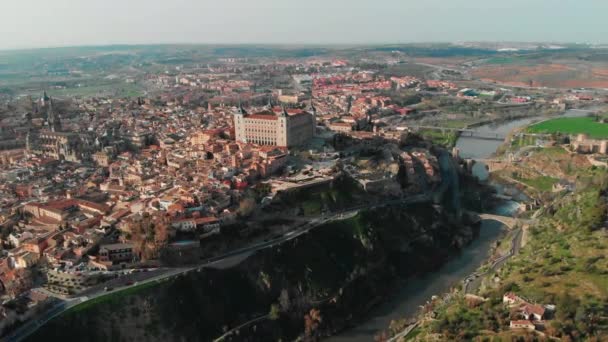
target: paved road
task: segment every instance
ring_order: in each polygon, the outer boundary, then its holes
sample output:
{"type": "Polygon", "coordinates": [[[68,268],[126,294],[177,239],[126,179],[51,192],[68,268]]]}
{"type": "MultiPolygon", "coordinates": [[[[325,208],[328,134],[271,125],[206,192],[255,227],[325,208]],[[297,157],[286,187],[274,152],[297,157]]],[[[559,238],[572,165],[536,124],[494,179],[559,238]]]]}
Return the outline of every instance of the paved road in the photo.
{"type": "Polygon", "coordinates": [[[400,198],[374,204],[366,204],[353,207],[325,216],[318,217],[299,225],[293,230],[284,234],[278,238],[232,251],[223,255],[207,259],[202,263],[192,267],[172,268],[162,268],[149,272],[138,272],[131,275],[113,280],[109,283],[105,283],[86,290],[78,297],[62,301],[36,319],[30,321],[5,338],[8,341],[21,341],[33,333],[47,322],[73,307],[82,303],[107,295],[113,294],[133,287],[155,282],[160,282],[208,267],[220,267],[225,263],[231,263],[229,259],[279,245],[303,235],[315,228],[334,220],[342,220],[354,217],[363,209],[372,209],[399,204],[407,205],[427,202],[432,199],[432,194],[421,194],[405,198],[400,198]],[[105,291],[106,286],[113,290],[105,291]]]}
{"type": "Polygon", "coordinates": [[[246,322],[228,331],[221,336],[213,340],[213,342],[219,342],[224,340],[229,336],[235,333],[241,329],[247,326],[260,321],[268,319],[271,316],[268,314],[261,316],[246,322]]]}
{"type": "Polygon", "coordinates": [[[498,258],[498,259],[494,261],[487,271],[483,272],[476,272],[465,279],[463,285],[463,293],[472,293],[476,291],[481,284],[483,277],[494,272],[504,265],[507,261],[511,257],[518,254],[521,248],[522,236],[522,229],[518,228],[515,233],[511,242],[511,248],[507,254],[498,258]]]}
{"type": "Polygon", "coordinates": [[[402,338],[404,338],[420,324],[420,322],[415,322],[407,327],[400,333],[387,340],[387,342],[397,342],[402,340],[402,338]]]}
{"type": "MultiPolygon", "coordinates": [[[[518,254],[521,247],[522,237],[522,229],[518,228],[511,242],[512,247],[508,253],[495,261],[490,267],[488,271],[480,273],[481,272],[476,272],[469,276],[463,280],[463,290],[464,294],[473,292],[480,286],[482,278],[486,275],[499,269],[511,256],[518,254]]],[[[413,331],[420,323],[420,320],[407,327],[400,333],[391,338],[386,342],[396,342],[401,340],[413,331]]],[[[451,300],[452,294],[449,294],[441,300],[445,303],[450,300],[451,300]]]]}

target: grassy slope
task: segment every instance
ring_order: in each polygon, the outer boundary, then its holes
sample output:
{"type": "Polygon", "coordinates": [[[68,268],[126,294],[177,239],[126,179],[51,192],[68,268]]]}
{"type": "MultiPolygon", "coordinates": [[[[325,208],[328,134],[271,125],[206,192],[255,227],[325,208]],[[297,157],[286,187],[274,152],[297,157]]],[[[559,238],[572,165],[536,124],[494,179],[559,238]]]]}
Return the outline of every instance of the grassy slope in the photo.
{"type": "Polygon", "coordinates": [[[551,191],[554,184],[560,181],[556,178],[545,176],[539,176],[534,178],[515,178],[518,180],[540,191],[551,191]]]}
{"type": "Polygon", "coordinates": [[[426,139],[430,140],[435,144],[441,145],[447,148],[451,148],[451,147],[455,146],[456,142],[458,138],[457,134],[453,132],[449,132],[443,133],[439,131],[433,130],[421,130],[419,133],[426,139]]]}
{"type": "Polygon", "coordinates": [[[533,300],[552,302],[554,296],[567,292],[579,298],[593,297],[600,300],[608,300],[608,261],[604,256],[608,247],[608,242],[604,232],[591,229],[603,222],[604,207],[597,191],[592,190],[569,196],[560,201],[560,207],[553,216],[545,217],[530,230],[531,236],[530,242],[521,252],[503,271],[503,275],[507,280],[519,284],[522,294],[533,300]]]}
{"type": "MultiPolygon", "coordinates": [[[[501,279],[500,283],[482,290],[481,295],[490,300],[475,307],[461,296],[443,308],[436,309],[437,316],[435,321],[423,325],[417,335],[409,340],[427,340],[431,334],[441,334],[442,338],[450,340],[470,340],[476,338],[500,341],[509,341],[525,333],[509,331],[509,320],[518,318],[504,307],[501,301],[502,294],[507,291],[514,291],[533,302],[557,305],[556,315],[548,327],[548,333],[566,340],[608,340],[608,234],[605,229],[606,209],[606,199],[601,189],[606,188],[606,178],[608,171],[583,164],[572,165],[572,160],[578,157],[558,147],[538,150],[531,160],[526,161],[532,167],[535,160],[541,159],[549,170],[570,175],[577,180],[577,191],[569,194],[553,194],[553,199],[544,206],[545,212],[540,221],[530,228],[527,245],[495,275],[501,279]]],[[[547,179],[525,179],[543,192],[548,192],[549,185],[555,178],[547,177],[547,179]]]]}
{"type": "Polygon", "coordinates": [[[458,297],[447,307],[438,309],[436,320],[422,326],[418,339],[425,340],[432,334],[441,334],[442,338],[449,340],[468,340],[482,336],[498,341],[512,341],[513,335],[520,336],[526,334],[509,331],[509,319],[518,319],[502,303],[502,294],[507,291],[513,291],[533,302],[544,304],[555,304],[557,309],[554,319],[549,322],[547,332],[554,336],[571,340],[592,340],[605,341],[608,337],[608,262],[605,256],[608,249],[608,240],[605,232],[591,228],[603,223],[604,210],[598,190],[590,190],[568,196],[560,201],[560,207],[554,215],[543,218],[539,224],[532,228],[530,242],[496,275],[502,279],[500,287],[483,290],[481,295],[489,299],[485,303],[473,305],[463,297],[458,297]]]}

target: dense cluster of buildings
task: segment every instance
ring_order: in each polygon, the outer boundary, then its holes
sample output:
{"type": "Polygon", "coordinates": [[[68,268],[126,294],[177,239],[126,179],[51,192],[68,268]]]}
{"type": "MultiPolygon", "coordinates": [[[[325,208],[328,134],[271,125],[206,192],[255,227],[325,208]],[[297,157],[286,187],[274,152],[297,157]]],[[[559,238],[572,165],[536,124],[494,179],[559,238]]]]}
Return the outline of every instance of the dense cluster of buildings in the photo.
{"type": "MultiPolygon", "coordinates": [[[[280,89],[271,93],[279,105],[255,104],[232,106],[225,103],[235,99],[255,103],[256,95],[249,96],[253,82],[245,80],[230,80],[220,74],[161,76],[149,80],[164,90],[159,97],[144,99],[87,98],[82,100],[52,99],[46,95],[25,105],[28,114],[14,120],[14,127],[23,126],[27,129],[12,131],[23,144],[0,152],[2,172],[0,179],[0,219],[3,228],[0,270],[1,293],[8,297],[19,295],[35,284],[29,269],[36,267],[47,271],[47,291],[66,295],[87,287],[103,278],[87,276],[93,272],[133,266],[160,257],[160,250],[173,246],[172,242],[185,236],[202,243],[208,238],[219,233],[222,226],[236,221],[240,204],[249,188],[271,177],[271,193],[331,180],[335,158],[325,154],[334,135],[339,134],[370,143],[376,138],[398,139],[400,132],[385,129],[371,131],[374,108],[392,109],[398,116],[403,108],[391,104],[390,98],[376,93],[391,88],[394,81],[408,87],[416,84],[414,79],[401,78],[393,80],[380,78],[367,71],[340,76],[296,77],[298,83],[317,87],[313,94],[294,93],[294,98],[286,98],[280,89]],[[301,175],[290,161],[290,150],[316,150],[323,145],[324,154],[316,157],[319,166],[307,167],[301,175]],[[192,104],[194,89],[216,90],[216,98],[207,98],[207,103],[192,104]]],[[[353,176],[367,189],[383,189],[383,182],[394,181],[394,176],[362,174],[351,168],[353,176]]],[[[418,162],[431,158],[421,155],[413,157],[418,162]]],[[[433,167],[429,163],[427,172],[433,177],[433,167]]]]}
{"type": "MultiPolygon", "coordinates": [[[[146,75],[142,81],[152,90],[147,98],[92,97],[81,99],[52,99],[45,94],[39,99],[24,98],[13,115],[0,122],[0,296],[5,300],[22,296],[40,299],[40,293],[70,295],[94,286],[105,280],[107,272],[162,263],[163,256],[169,257],[172,263],[180,263],[180,256],[194,256],[221,235],[222,228],[237,222],[243,206],[260,187],[271,187],[254,206],[267,204],[277,192],[330,182],[338,175],[347,174],[366,191],[387,194],[418,193],[441,182],[437,158],[425,148],[414,148],[406,152],[398,149],[381,156],[374,167],[361,166],[370,161],[357,158],[356,149],[382,150],[386,145],[397,146],[408,129],[405,119],[433,114],[392,96],[397,91],[446,95],[474,99],[502,94],[459,88],[455,83],[444,80],[426,80],[410,76],[387,76],[378,72],[352,67],[347,60],[313,58],[305,60],[266,61],[254,66],[246,59],[228,58],[216,64],[184,70],[181,66],[162,73],[146,75]],[[45,277],[34,277],[34,270],[40,271],[45,277]],[[337,146],[342,146],[347,153],[340,153],[337,146]]],[[[605,143],[579,139],[575,148],[607,153],[605,143]]],[[[516,104],[534,102],[535,98],[509,94],[506,99],[516,104]]]]}

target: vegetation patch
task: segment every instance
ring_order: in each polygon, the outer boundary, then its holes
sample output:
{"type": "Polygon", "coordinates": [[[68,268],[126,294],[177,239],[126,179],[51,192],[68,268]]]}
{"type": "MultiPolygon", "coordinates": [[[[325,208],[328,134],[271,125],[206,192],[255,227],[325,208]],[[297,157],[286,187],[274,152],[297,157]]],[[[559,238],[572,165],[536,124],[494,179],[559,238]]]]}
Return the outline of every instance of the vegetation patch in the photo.
{"type": "Polygon", "coordinates": [[[514,56],[515,57],[503,56],[499,56],[491,58],[490,58],[485,61],[486,64],[496,64],[500,65],[509,64],[513,64],[520,63],[521,61],[518,57],[514,56]]]}
{"type": "Polygon", "coordinates": [[[538,190],[543,191],[551,191],[554,184],[558,182],[559,180],[555,178],[547,176],[539,176],[534,178],[515,178],[518,180],[538,190]]]}
{"type": "Polygon", "coordinates": [[[431,141],[435,144],[441,145],[450,148],[456,145],[457,140],[459,136],[454,132],[443,132],[435,130],[422,130],[418,133],[426,139],[431,141]]]}
{"type": "Polygon", "coordinates": [[[136,294],[147,289],[154,287],[159,284],[155,282],[149,282],[141,285],[126,288],[123,290],[110,293],[100,296],[96,298],[77,305],[73,307],[69,310],[64,313],[66,315],[75,314],[82,311],[101,303],[108,303],[111,305],[115,304],[119,305],[120,300],[125,297],[136,294]]]}
{"type": "Polygon", "coordinates": [[[530,126],[528,130],[533,133],[546,133],[553,134],[551,133],[572,134],[572,135],[579,134],[586,134],[592,138],[601,139],[608,138],[608,124],[598,122],[594,117],[580,117],[578,118],[559,118],[546,121],[530,126]]]}

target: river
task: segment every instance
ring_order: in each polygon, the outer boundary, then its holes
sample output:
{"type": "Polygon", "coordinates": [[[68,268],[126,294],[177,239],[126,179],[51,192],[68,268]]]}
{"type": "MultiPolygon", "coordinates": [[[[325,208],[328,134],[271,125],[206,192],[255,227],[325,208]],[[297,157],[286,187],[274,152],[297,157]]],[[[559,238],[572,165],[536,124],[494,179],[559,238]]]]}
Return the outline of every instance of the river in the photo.
{"type": "MultiPolygon", "coordinates": [[[[364,341],[373,341],[375,335],[389,327],[391,321],[412,316],[417,312],[418,308],[429,300],[434,295],[440,295],[448,291],[482,265],[488,258],[494,243],[504,231],[504,226],[496,221],[483,220],[481,226],[479,237],[457,255],[446,263],[438,270],[417,278],[405,280],[399,288],[398,292],[390,296],[388,300],[373,310],[364,321],[356,326],[328,339],[329,342],[364,341]]],[[[460,149],[461,156],[467,158],[483,159],[491,157],[503,142],[497,141],[492,141],[466,137],[460,137],[457,142],[456,147],[460,149]]],[[[479,132],[505,135],[514,129],[525,126],[543,119],[542,117],[532,117],[499,124],[486,125],[475,128],[479,132]]],[[[518,207],[518,202],[508,201],[494,210],[496,214],[508,216],[515,214],[518,207]]],[[[482,179],[487,178],[487,172],[481,163],[473,172],[482,179]]],[[[586,116],[589,112],[573,110],[565,112],[564,116],[586,116]]]]}
{"type": "MultiPolygon", "coordinates": [[[[460,155],[464,158],[483,159],[490,158],[504,142],[467,137],[462,137],[457,140],[456,146],[460,151],[460,155]]],[[[485,125],[472,129],[477,132],[492,134],[498,134],[505,137],[510,132],[515,129],[529,125],[532,123],[546,119],[547,118],[539,116],[514,120],[505,123],[485,125]]],[[[488,175],[485,165],[478,163],[473,167],[473,173],[483,180],[487,179],[488,175]]],[[[593,109],[588,110],[568,110],[561,116],[566,117],[576,117],[587,116],[593,109]]]]}
{"type": "MultiPolygon", "coordinates": [[[[467,137],[462,137],[457,140],[456,147],[460,150],[462,158],[478,158],[482,159],[491,157],[503,142],[467,137]]],[[[473,129],[474,131],[482,133],[497,134],[503,136],[515,129],[526,126],[534,122],[546,119],[542,116],[519,119],[499,124],[493,124],[481,126],[473,129]]],[[[564,117],[577,117],[586,116],[593,110],[569,110],[560,116],[564,117]]]]}

